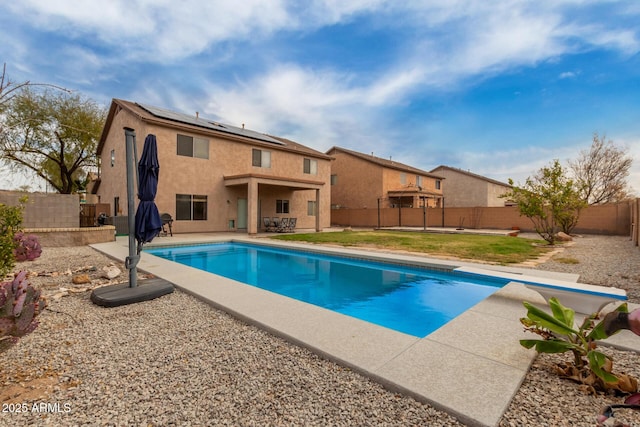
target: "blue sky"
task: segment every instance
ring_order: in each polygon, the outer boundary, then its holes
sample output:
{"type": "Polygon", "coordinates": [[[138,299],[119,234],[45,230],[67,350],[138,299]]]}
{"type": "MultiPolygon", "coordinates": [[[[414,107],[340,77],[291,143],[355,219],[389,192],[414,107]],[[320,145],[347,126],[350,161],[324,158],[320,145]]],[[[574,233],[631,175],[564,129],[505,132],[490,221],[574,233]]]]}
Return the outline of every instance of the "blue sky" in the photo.
{"type": "MultiPolygon", "coordinates": [[[[120,98],[202,116],[294,140],[323,152],[335,145],[399,161],[428,171],[443,163],[505,182],[510,178],[521,183],[555,158],[564,163],[590,147],[594,131],[627,148],[635,160],[629,182],[637,194],[640,186],[640,1],[536,0],[438,0],[428,1],[324,0],[290,1],[283,0],[207,1],[143,0],[77,1],[23,0],[0,4],[0,59],[12,80],[53,83],[77,91],[106,106],[112,98],[120,98]]],[[[9,188],[18,181],[1,174],[0,188],[9,188]]]]}

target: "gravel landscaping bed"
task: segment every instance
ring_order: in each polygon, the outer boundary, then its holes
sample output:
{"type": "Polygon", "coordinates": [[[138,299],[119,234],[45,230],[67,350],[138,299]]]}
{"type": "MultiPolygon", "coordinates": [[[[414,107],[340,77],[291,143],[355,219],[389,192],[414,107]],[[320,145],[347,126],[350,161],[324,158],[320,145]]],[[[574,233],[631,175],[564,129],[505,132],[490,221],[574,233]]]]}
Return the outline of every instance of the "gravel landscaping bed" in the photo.
{"type": "MultiPolygon", "coordinates": [[[[0,399],[3,405],[0,426],[112,425],[116,426],[293,425],[382,425],[463,426],[455,418],[428,405],[390,391],[361,375],[232,317],[180,291],[152,301],[114,308],[100,308],[88,300],[93,286],[129,280],[124,266],[88,247],[67,248],[45,248],[40,259],[16,266],[33,272],[30,281],[48,294],[49,308],[40,315],[41,325],[12,348],[0,355],[0,399]],[[114,263],[123,273],[112,281],[102,278],[102,267],[114,263]],[[91,283],[72,284],[71,277],[86,273],[91,283]]],[[[570,356],[542,354],[537,358],[500,422],[500,426],[594,426],[597,413],[606,405],[622,402],[623,397],[589,394],[575,383],[560,379],[553,370],[553,364],[570,356]]],[[[580,274],[580,282],[625,288],[632,302],[640,303],[640,249],[634,248],[628,238],[616,236],[581,236],[557,256],[535,268],[580,274]]],[[[640,378],[639,354],[605,348],[614,357],[614,370],[640,378]]],[[[640,426],[640,411],[620,411],[616,418],[640,426]]]]}

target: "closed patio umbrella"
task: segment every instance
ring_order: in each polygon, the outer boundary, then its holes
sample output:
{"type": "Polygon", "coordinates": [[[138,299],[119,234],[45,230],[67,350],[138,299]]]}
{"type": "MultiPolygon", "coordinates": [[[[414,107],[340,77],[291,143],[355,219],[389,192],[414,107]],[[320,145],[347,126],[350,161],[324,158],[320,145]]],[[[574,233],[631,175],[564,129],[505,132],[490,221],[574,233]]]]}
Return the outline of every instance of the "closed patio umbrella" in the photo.
{"type": "Polygon", "coordinates": [[[158,235],[162,227],[162,221],[154,200],[156,195],[159,175],[159,167],[156,136],[152,134],[148,134],[145,140],[141,157],[138,164],[138,197],[140,201],[135,216],[135,237],[138,243],[137,248],[137,253],[140,253],[143,244],[150,242],[158,235]]]}
{"type": "Polygon", "coordinates": [[[142,286],[138,286],[137,273],[137,265],[140,259],[140,254],[143,244],[151,241],[161,230],[162,222],[154,200],[157,190],[159,167],[157,152],[157,143],[155,135],[150,134],[146,137],[142,155],[138,167],[138,191],[139,205],[134,217],[133,211],[135,207],[134,188],[136,155],[135,150],[135,131],[130,128],[124,128],[125,132],[128,215],[129,243],[129,255],[125,260],[125,266],[129,271],[129,283],[112,285],[96,288],[91,295],[91,299],[95,304],[108,307],[114,307],[153,299],[174,292],[173,284],[158,277],[142,280],[142,286]],[[137,251],[135,245],[138,240],[137,251]]]}

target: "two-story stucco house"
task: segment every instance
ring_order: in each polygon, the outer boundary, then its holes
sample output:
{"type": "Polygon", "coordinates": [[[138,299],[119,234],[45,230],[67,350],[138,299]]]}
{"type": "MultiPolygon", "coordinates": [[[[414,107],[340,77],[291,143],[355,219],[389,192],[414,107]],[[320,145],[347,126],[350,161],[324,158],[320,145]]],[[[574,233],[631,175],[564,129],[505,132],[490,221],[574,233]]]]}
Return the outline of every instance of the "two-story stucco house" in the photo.
{"type": "Polygon", "coordinates": [[[431,173],[437,174],[446,178],[447,187],[444,193],[447,207],[498,207],[509,205],[510,201],[500,196],[510,191],[512,187],[508,184],[460,169],[443,165],[441,165],[431,170],[431,173]]]}
{"type": "Polygon", "coordinates": [[[331,204],[334,209],[345,208],[359,209],[364,208],[409,207],[421,207],[425,202],[428,207],[442,207],[443,187],[443,177],[390,159],[385,159],[339,147],[333,147],[326,152],[334,158],[331,175],[331,204]]]}
{"type": "Polygon", "coordinates": [[[146,135],[156,135],[160,168],[156,205],[161,213],[168,213],[174,218],[173,227],[174,232],[200,232],[243,231],[254,234],[262,230],[265,217],[296,218],[296,227],[319,230],[330,226],[330,189],[331,157],[293,141],[252,131],[243,127],[235,127],[202,118],[196,113],[189,115],[124,100],[113,99],[98,147],[97,153],[101,161],[100,183],[95,190],[101,202],[111,204],[112,215],[127,215],[127,201],[125,142],[124,127],[135,130],[137,151],[140,156],[146,135]]]}

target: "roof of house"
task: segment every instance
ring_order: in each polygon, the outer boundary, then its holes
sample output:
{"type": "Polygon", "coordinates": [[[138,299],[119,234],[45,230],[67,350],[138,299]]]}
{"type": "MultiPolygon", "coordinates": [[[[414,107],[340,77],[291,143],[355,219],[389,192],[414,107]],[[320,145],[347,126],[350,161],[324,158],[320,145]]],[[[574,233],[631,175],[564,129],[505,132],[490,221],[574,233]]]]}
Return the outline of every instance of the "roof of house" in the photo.
{"type": "Polygon", "coordinates": [[[472,177],[478,179],[494,184],[506,187],[512,187],[511,185],[506,183],[495,180],[478,174],[473,173],[469,171],[445,165],[441,165],[431,170],[432,174],[440,170],[448,170],[452,171],[472,177]]]}
{"type": "Polygon", "coordinates": [[[301,154],[329,160],[330,156],[294,141],[262,133],[241,127],[237,127],[221,123],[195,115],[188,115],[157,107],[114,98],[111,104],[107,118],[97,148],[97,154],[100,155],[107,137],[109,129],[117,112],[124,109],[143,122],[160,126],[232,140],[237,142],[260,146],[266,146],[277,150],[295,152],[301,154]]]}
{"type": "Polygon", "coordinates": [[[334,146],[325,153],[330,154],[339,151],[383,167],[389,168],[430,177],[438,179],[444,179],[444,177],[395,161],[390,159],[386,159],[367,154],[362,153],[344,148],[340,147],[334,146]]]}

